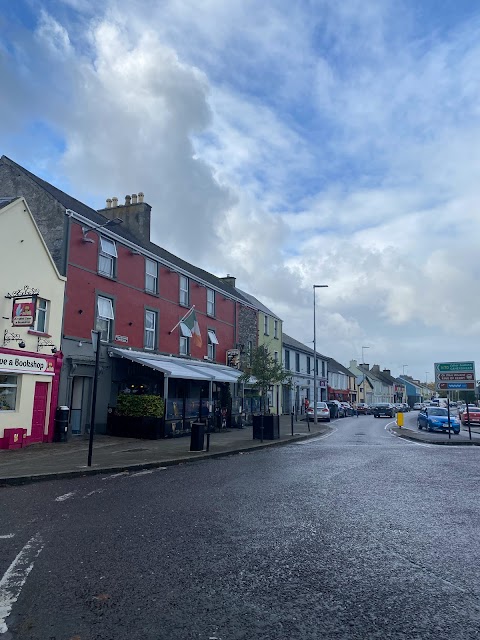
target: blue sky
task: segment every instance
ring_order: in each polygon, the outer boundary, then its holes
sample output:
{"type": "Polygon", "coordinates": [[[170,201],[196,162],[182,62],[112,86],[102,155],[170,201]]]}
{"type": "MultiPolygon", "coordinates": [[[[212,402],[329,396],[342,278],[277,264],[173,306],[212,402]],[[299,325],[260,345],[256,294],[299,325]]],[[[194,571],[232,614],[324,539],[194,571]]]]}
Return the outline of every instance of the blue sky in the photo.
{"type": "Polygon", "coordinates": [[[0,101],[1,152],[98,209],[108,197],[142,191],[153,208],[154,239],[164,247],[219,275],[235,274],[239,284],[284,318],[286,333],[308,343],[312,334],[311,284],[319,282],[330,284],[318,299],[319,349],[344,363],[361,356],[361,345],[370,345],[369,359],[398,373],[407,362],[411,374],[422,378],[436,360],[477,358],[480,303],[469,300],[478,280],[480,133],[478,66],[480,57],[480,7],[468,0],[360,0],[257,3],[252,0],[148,0],[64,1],[4,0],[1,20],[0,69],[8,100],[0,101]]]}

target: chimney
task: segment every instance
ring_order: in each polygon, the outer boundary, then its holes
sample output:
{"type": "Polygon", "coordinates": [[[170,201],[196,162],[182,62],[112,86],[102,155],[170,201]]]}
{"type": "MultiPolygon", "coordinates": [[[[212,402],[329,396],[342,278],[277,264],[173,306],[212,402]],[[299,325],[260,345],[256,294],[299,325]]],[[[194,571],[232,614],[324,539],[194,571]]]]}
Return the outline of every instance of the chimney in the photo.
{"type": "Polygon", "coordinates": [[[357,361],[355,360],[351,360],[350,363],[349,368],[351,369],[353,368],[357,368],[358,364],[357,366],[357,361]]]}
{"type": "Polygon", "coordinates": [[[376,364],[372,366],[371,372],[374,373],[380,373],[380,368],[378,364],[376,364]]]}
{"type": "Polygon", "coordinates": [[[219,278],[219,280],[228,285],[235,288],[236,278],[228,274],[226,275],[228,276],[219,278]]]}
{"type": "Polygon", "coordinates": [[[391,370],[387,369],[384,369],[383,372],[384,373],[388,375],[391,375],[391,370]]]}
{"type": "Polygon", "coordinates": [[[368,372],[369,370],[369,364],[367,363],[363,363],[358,365],[360,369],[364,370],[368,372]]]}
{"type": "Polygon", "coordinates": [[[107,198],[106,203],[107,208],[111,208],[112,206],[112,200],[111,198],[107,198]]]}
{"type": "Polygon", "coordinates": [[[151,206],[143,201],[143,193],[139,191],[138,200],[136,194],[125,196],[125,206],[118,206],[118,198],[112,198],[112,207],[108,207],[108,199],[107,202],[107,208],[97,211],[108,219],[119,218],[123,220],[122,228],[126,228],[134,236],[141,242],[150,242],[151,210],[151,206]]]}

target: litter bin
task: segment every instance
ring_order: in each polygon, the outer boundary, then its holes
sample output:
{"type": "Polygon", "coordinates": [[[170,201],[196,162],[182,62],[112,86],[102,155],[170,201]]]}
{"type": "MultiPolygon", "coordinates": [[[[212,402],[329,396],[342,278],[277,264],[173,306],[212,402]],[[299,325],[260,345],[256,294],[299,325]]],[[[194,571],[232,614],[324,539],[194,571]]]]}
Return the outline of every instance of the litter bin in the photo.
{"type": "Polygon", "coordinates": [[[203,422],[193,422],[191,430],[191,436],[190,451],[203,451],[204,447],[204,436],[205,426],[203,422]]]}
{"type": "Polygon", "coordinates": [[[56,410],[54,425],[54,442],[66,442],[68,433],[69,407],[65,406],[59,406],[56,410]]]}

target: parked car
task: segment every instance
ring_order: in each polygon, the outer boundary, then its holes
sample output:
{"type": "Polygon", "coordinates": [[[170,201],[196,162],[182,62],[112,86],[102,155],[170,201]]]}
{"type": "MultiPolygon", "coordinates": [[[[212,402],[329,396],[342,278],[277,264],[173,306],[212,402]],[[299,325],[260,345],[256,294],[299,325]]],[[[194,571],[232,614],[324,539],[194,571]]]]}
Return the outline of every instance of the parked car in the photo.
{"type": "MultiPolygon", "coordinates": [[[[446,408],[430,406],[419,412],[417,419],[417,423],[418,429],[422,430],[424,428],[428,431],[440,431],[444,432],[448,431],[448,412],[446,408]]],[[[459,419],[451,415],[450,418],[450,426],[453,432],[457,435],[460,431],[460,424],[459,419]]]]}
{"type": "Polygon", "coordinates": [[[397,413],[400,412],[406,412],[405,407],[403,403],[395,403],[395,406],[394,404],[397,413]]]}
{"type": "Polygon", "coordinates": [[[468,417],[470,424],[480,424],[480,408],[476,407],[473,407],[469,405],[468,410],[468,416],[466,409],[462,412],[461,417],[461,421],[463,425],[468,424],[468,417]]]}
{"type": "MultiPolygon", "coordinates": [[[[320,421],[320,420],[330,422],[330,410],[326,403],[322,401],[317,401],[317,420],[320,421]]],[[[309,421],[314,421],[314,406],[310,405],[306,412],[308,422],[309,421]]]]}
{"type": "Polygon", "coordinates": [[[326,403],[330,410],[331,418],[336,418],[345,417],[345,411],[343,407],[338,400],[332,400],[331,401],[327,401],[326,403]]]}
{"type": "Polygon", "coordinates": [[[409,407],[408,403],[402,403],[404,408],[404,412],[410,412],[411,410],[410,405],[409,407]]]}
{"type": "Polygon", "coordinates": [[[376,419],[382,416],[391,417],[393,418],[396,414],[396,410],[394,405],[390,403],[377,403],[373,405],[372,413],[376,419]]]}
{"type": "MultiPolygon", "coordinates": [[[[460,418],[462,415],[466,410],[466,404],[463,404],[458,407],[458,414],[460,418]]],[[[474,410],[477,409],[476,405],[472,404],[468,404],[469,412],[474,410]]]]}
{"type": "Polygon", "coordinates": [[[347,402],[340,402],[341,406],[344,408],[345,416],[353,416],[355,412],[352,406],[347,402]]]}
{"type": "Polygon", "coordinates": [[[366,415],[370,413],[369,408],[369,406],[365,403],[357,403],[356,409],[357,407],[357,412],[359,415],[362,414],[366,415]]]}
{"type": "Polygon", "coordinates": [[[421,410],[422,408],[422,403],[416,402],[418,403],[414,403],[413,408],[413,410],[421,410]]]}

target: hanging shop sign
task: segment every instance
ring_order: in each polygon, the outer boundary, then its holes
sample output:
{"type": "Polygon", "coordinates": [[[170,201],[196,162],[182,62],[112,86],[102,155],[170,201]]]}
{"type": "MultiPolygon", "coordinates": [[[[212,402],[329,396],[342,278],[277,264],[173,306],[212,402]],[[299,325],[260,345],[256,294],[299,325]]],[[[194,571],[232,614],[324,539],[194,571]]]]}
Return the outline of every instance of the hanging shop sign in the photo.
{"type": "Polygon", "coordinates": [[[12,326],[21,326],[26,327],[33,326],[35,322],[36,304],[36,297],[34,296],[30,298],[13,298],[12,317],[12,326]]]}
{"type": "Polygon", "coordinates": [[[231,349],[226,351],[226,364],[231,367],[239,369],[240,365],[240,350],[238,349],[231,349]]]}

